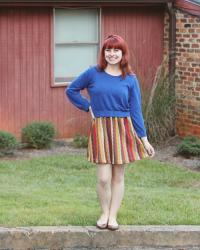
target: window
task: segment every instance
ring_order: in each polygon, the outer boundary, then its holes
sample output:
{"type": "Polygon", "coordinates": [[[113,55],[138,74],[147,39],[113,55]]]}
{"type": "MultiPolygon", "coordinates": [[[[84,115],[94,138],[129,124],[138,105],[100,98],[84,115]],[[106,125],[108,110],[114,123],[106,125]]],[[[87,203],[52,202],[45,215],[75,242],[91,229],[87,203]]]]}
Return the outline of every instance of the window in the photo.
{"type": "Polygon", "coordinates": [[[98,9],[87,9],[83,8],[78,9],[62,8],[55,8],[54,11],[54,86],[62,85],[72,81],[74,78],[91,65],[95,65],[97,61],[97,55],[99,47],[99,13],[98,9]]]}

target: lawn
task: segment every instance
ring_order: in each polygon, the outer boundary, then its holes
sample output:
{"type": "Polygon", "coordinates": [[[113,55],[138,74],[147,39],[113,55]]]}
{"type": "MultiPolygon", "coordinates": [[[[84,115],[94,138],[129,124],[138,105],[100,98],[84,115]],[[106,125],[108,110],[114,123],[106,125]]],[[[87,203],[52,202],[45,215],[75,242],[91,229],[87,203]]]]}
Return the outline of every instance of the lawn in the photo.
{"type": "MultiPolygon", "coordinates": [[[[96,166],[92,164],[88,163],[85,156],[62,155],[35,158],[30,160],[10,161],[0,161],[0,226],[23,226],[56,225],[95,225],[100,214],[100,210],[96,190],[96,166]]],[[[130,225],[177,225],[181,224],[200,225],[200,173],[191,171],[174,166],[161,163],[154,160],[143,160],[135,163],[126,165],[125,180],[125,195],[120,209],[118,215],[118,220],[119,224],[130,225]]]]}

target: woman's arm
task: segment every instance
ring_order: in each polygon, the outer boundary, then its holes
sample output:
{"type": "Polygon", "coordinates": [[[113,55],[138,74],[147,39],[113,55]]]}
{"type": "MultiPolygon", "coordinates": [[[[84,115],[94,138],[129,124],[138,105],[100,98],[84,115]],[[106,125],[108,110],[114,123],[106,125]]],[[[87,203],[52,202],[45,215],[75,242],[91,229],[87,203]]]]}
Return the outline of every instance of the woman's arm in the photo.
{"type": "Polygon", "coordinates": [[[151,144],[149,142],[147,138],[148,137],[142,137],[141,140],[142,141],[145,148],[150,156],[153,157],[155,155],[155,151],[151,144]]]}
{"type": "Polygon", "coordinates": [[[133,76],[133,80],[131,84],[130,91],[130,113],[133,125],[136,132],[139,137],[146,137],[147,135],[142,112],[141,101],[141,95],[140,90],[139,83],[136,77],[137,76],[133,76]]]}
{"type": "Polygon", "coordinates": [[[80,94],[80,91],[87,87],[89,85],[91,77],[91,69],[89,68],[81,74],[74,80],[72,82],[67,88],[66,86],[65,92],[71,103],[75,105],[78,108],[87,112],[89,111],[90,102],[85,97],[80,94]]]}
{"type": "Polygon", "coordinates": [[[132,85],[130,99],[130,111],[133,124],[134,127],[138,136],[140,137],[143,144],[148,153],[152,158],[155,154],[154,148],[152,146],[149,142],[147,137],[146,128],[145,128],[143,116],[142,111],[141,98],[141,94],[139,84],[137,79],[135,75],[134,80],[134,84],[132,85]]]}
{"type": "Polygon", "coordinates": [[[141,137],[141,139],[143,143],[147,143],[148,141],[147,137],[141,137]]]}

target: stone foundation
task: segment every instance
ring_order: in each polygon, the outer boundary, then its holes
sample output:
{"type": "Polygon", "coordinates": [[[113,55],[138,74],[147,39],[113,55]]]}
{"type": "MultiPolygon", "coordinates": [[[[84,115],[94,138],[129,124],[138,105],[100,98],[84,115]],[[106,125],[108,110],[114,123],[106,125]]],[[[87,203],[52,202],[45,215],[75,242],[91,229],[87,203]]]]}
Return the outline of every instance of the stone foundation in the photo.
{"type": "Polygon", "coordinates": [[[120,225],[120,229],[116,231],[105,230],[101,230],[93,226],[88,226],[84,227],[78,226],[54,227],[36,227],[4,228],[0,228],[0,250],[77,250],[94,249],[98,250],[102,249],[111,250],[151,250],[155,249],[172,250],[200,250],[200,226],[124,226],[120,225]]]}

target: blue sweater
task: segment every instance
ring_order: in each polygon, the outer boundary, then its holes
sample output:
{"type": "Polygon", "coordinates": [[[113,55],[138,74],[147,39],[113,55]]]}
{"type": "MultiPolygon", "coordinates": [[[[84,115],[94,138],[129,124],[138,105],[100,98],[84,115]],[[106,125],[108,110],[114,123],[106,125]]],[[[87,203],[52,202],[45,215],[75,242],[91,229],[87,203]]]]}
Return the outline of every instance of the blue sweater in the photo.
{"type": "Polygon", "coordinates": [[[120,76],[114,76],[109,74],[104,71],[100,71],[97,66],[94,66],[89,68],[77,77],[65,90],[65,92],[71,102],[78,108],[87,112],[89,111],[89,106],[91,106],[93,112],[95,117],[125,117],[130,116],[135,130],[138,136],[142,137],[146,136],[146,129],[144,123],[141,107],[141,97],[139,84],[136,75],[127,75],[125,79],[120,76]],[[86,99],[85,97],[80,94],[80,90],[86,89],[86,88],[90,97],[90,100],[86,99]]]}

